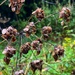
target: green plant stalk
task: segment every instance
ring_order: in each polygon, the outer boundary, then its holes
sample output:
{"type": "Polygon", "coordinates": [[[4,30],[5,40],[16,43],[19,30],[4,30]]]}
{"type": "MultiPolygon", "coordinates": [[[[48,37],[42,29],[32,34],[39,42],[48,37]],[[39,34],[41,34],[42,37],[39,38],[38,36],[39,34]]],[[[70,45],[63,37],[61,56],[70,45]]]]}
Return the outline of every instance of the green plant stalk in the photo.
{"type": "Polygon", "coordinates": [[[6,39],[2,41],[1,40],[0,44],[4,43],[6,40],[6,39]]]}
{"type": "Polygon", "coordinates": [[[45,62],[42,62],[51,68],[59,74],[60,74],[58,70],[57,72],[57,70],[50,66],[51,65],[45,62]]]}
{"type": "MultiPolygon", "coordinates": [[[[29,66],[31,61],[30,61],[27,66],[24,74],[27,75],[28,69],[29,71],[29,66]]],[[[34,55],[33,56],[34,51],[31,56],[30,59],[32,59],[34,55]]]]}

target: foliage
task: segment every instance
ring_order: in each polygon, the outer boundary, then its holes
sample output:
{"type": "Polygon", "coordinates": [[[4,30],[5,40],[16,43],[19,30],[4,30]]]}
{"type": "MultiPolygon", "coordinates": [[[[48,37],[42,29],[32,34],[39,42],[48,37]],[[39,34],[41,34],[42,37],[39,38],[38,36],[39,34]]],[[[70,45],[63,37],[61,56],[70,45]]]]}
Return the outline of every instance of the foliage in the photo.
{"type": "MultiPolygon", "coordinates": [[[[75,57],[74,53],[75,45],[75,30],[74,26],[75,22],[75,16],[74,9],[75,11],[74,5],[70,5],[66,3],[66,0],[65,0],[60,4],[59,2],[58,5],[53,5],[49,7],[49,4],[46,3],[46,5],[39,0],[33,1],[35,0],[30,1],[26,0],[23,6],[20,11],[20,14],[17,15],[13,12],[12,12],[8,6],[8,1],[1,6],[0,9],[1,16],[3,19],[5,15],[5,17],[10,17],[11,19],[10,21],[2,25],[1,23],[1,27],[4,28],[5,25],[7,29],[7,27],[12,25],[14,28],[18,29],[19,33],[20,36],[16,37],[17,40],[11,44],[16,48],[17,51],[16,54],[12,57],[9,65],[6,64],[3,60],[4,57],[6,56],[2,54],[2,53],[5,48],[9,43],[5,41],[1,38],[0,39],[0,72],[4,73],[2,74],[5,75],[10,75],[14,74],[15,71],[22,69],[24,70],[25,75],[36,75],[40,75],[40,71],[39,70],[35,71],[35,74],[33,74],[33,73],[30,67],[30,63],[34,60],[41,59],[39,60],[43,60],[43,68],[41,72],[42,75],[69,75],[71,74],[73,69],[75,70],[75,66],[74,68],[75,62],[75,57]],[[44,40],[43,38],[43,48],[42,48],[40,53],[38,56],[36,50],[28,50],[30,51],[26,54],[23,54],[20,58],[20,50],[21,45],[22,45],[27,42],[32,42],[42,36],[43,36],[42,32],[42,28],[45,26],[51,26],[52,28],[52,33],[49,35],[50,39],[48,40],[44,40]],[[59,12],[63,5],[64,5],[70,8],[71,10],[71,17],[70,22],[66,23],[66,21],[64,25],[61,25],[61,23],[63,20],[64,19],[59,19],[59,12]],[[36,33],[35,34],[31,34],[31,36],[27,38],[24,33],[22,36],[22,31],[29,23],[30,22],[34,22],[37,29],[36,33]],[[52,55],[52,51],[53,51],[55,46],[61,44],[64,48],[64,56],[60,57],[58,61],[54,61],[54,59],[52,55]],[[45,14],[45,18],[40,21],[35,17],[37,16],[32,16],[31,14],[38,6],[42,8],[44,10],[45,14]]],[[[2,1],[2,0],[0,1],[1,3],[2,1]]],[[[67,1],[69,2],[71,0],[67,1]]]]}

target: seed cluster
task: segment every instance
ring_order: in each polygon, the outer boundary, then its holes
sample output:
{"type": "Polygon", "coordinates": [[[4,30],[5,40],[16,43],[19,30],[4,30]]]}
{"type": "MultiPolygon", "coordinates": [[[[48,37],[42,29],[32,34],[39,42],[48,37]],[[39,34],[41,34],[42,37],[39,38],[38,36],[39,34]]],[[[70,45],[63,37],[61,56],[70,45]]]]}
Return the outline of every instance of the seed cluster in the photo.
{"type": "Polygon", "coordinates": [[[24,44],[21,46],[21,53],[27,54],[28,52],[31,48],[31,44],[28,42],[24,44]]]}
{"type": "Polygon", "coordinates": [[[31,13],[35,15],[36,15],[37,19],[41,21],[44,17],[44,12],[41,8],[37,8],[34,12],[31,13]]]}
{"type": "Polygon", "coordinates": [[[64,54],[64,48],[60,45],[54,47],[54,52],[53,50],[52,55],[55,61],[57,61],[59,57],[63,56],[64,54]]]}
{"type": "Polygon", "coordinates": [[[43,60],[34,60],[34,61],[30,63],[31,68],[34,73],[37,69],[41,71],[42,69],[43,60]]]}
{"type": "Polygon", "coordinates": [[[31,43],[32,49],[37,51],[37,54],[39,54],[42,48],[42,45],[41,40],[36,40],[31,43]]]}
{"type": "Polygon", "coordinates": [[[18,33],[16,29],[10,26],[9,27],[2,30],[2,37],[5,39],[9,40],[10,38],[13,42],[17,39],[15,37],[18,33]]]}
{"type": "Polygon", "coordinates": [[[8,46],[4,49],[3,54],[5,54],[5,56],[4,61],[7,63],[5,64],[9,64],[11,56],[12,58],[13,56],[16,52],[16,49],[11,46],[8,46]]]}
{"type": "Polygon", "coordinates": [[[4,57],[4,62],[8,65],[10,62],[10,58],[8,57],[4,57]]]}
{"type": "Polygon", "coordinates": [[[63,7],[59,13],[59,18],[61,18],[67,21],[71,20],[70,19],[70,12],[69,8],[65,7],[63,7]]]}
{"type": "Polygon", "coordinates": [[[24,71],[22,70],[18,70],[20,71],[16,71],[14,75],[24,75],[24,71]]]}
{"type": "Polygon", "coordinates": [[[11,10],[17,14],[21,13],[20,12],[20,10],[22,6],[25,1],[26,0],[10,0],[10,2],[9,6],[11,6],[11,10]]]}
{"type": "Polygon", "coordinates": [[[49,36],[52,31],[52,28],[49,26],[45,26],[42,28],[42,32],[44,40],[50,39],[49,38],[49,36]]]}
{"type": "Polygon", "coordinates": [[[30,22],[29,25],[28,25],[22,30],[26,33],[26,37],[29,37],[32,33],[33,35],[36,31],[36,28],[34,24],[34,22],[30,22]]]}

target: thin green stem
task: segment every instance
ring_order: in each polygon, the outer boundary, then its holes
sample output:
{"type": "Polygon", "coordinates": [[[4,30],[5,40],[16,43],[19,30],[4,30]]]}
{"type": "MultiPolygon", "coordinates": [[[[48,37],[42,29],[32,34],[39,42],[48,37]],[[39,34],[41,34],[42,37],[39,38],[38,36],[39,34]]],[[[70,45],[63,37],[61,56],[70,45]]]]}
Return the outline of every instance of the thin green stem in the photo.
{"type": "Polygon", "coordinates": [[[58,71],[52,67],[51,66],[51,65],[45,62],[43,63],[48,66],[58,73],[59,74],[60,74],[59,71],[58,71]]]}
{"type": "Polygon", "coordinates": [[[32,14],[28,21],[29,23],[31,19],[32,19],[33,15],[32,14]]]}
{"type": "Polygon", "coordinates": [[[2,41],[1,40],[0,44],[4,43],[6,40],[6,39],[2,41]]]}
{"type": "MultiPolygon", "coordinates": [[[[24,74],[27,75],[29,68],[30,63],[31,61],[28,63],[28,65],[27,66],[24,74]]],[[[31,56],[30,59],[30,60],[32,59],[34,55],[33,56],[34,51],[31,56]]]]}

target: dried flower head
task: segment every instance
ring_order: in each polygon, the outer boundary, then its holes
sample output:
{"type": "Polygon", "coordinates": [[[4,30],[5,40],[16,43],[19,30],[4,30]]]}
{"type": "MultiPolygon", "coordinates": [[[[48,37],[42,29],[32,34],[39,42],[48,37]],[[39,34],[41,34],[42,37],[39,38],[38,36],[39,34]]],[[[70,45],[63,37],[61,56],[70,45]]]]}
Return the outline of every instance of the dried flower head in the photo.
{"type": "Polygon", "coordinates": [[[22,6],[25,1],[26,0],[10,0],[10,2],[9,6],[11,6],[11,10],[17,14],[21,13],[20,12],[20,10],[22,6]]]}
{"type": "Polygon", "coordinates": [[[16,53],[16,49],[11,46],[8,46],[4,49],[3,54],[7,55],[5,56],[9,58],[14,57],[12,56],[16,53]]]}
{"type": "Polygon", "coordinates": [[[64,48],[60,45],[54,47],[54,52],[53,50],[52,55],[55,61],[57,61],[59,57],[64,55],[64,48]]]}
{"type": "Polygon", "coordinates": [[[42,69],[43,60],[34,60],[34,61],[30,63],[31,68],[34,73],[37,69],[41,71],[42,69]]]}
{"type": "Polygon", "coordinates": [[[49,39],[49,36],[52,31],[52,28],[49,26],[44,26],[42,29],[42,33],[45,40],[49,39]]]}
{"type": "Polygon", "coordinates": [[[30,22],[29,25],[28,25],[22,30],[26,33],[26,37],[29,37],[32,33],[33,35],[36,31],[36,28],[34,24],[34,22],[30,22]]]}
{"type": "Polygon", "coordinates": [[[42,44],[43,43],[42,39],[38,38],[37,41],[38,41],[42,44]]]}
{"type": "Polygon", "coordinates": [[[15,37],[17,34],[18,33],[16,29],[10,26],[9,27],[2,30],[2,37],[5,39],[9,40],[10,38],[13,42],[17,39],[15,37]]]}
{"type": "Polygon", "coordinates": [[[31,48],[31,44],[28,42],[24,44],[21,46],[21,53],[27,54],[28,52],[31,48]]]}
{"type": "Polygon", "coordinates": [[[41,8],[37,8],[34,12],[31,13],[37,16],[36,17],[38,18],[38,20],[42,20],[44,17],[44,12],[41,8]]]}
{"type": "Polygon", "coordinates": [[[6,57],[4,57],[4,62],[8,65],[10,62],[10,58],[6,57]]]}
{"type": "Polygon", "coordinates": [[[16,71],[14,75],[24,75],[24,71],[22,70],[18,70],[20,71],[16,71]]]}
{"type": "Polygon", "coordinates": [[[38,40],[36,40],[31,43],[32,49],[37,51],[37,54],[39,54],[42,48],[42,43],[38,40]]]}
{"type": "Polygon", "coordinates": [[[70,12],[69,8],[65,7],[63,7],[59,13],[59,18],[66,19],[64,20],[69,21],[70,19],[70,12]]]}

